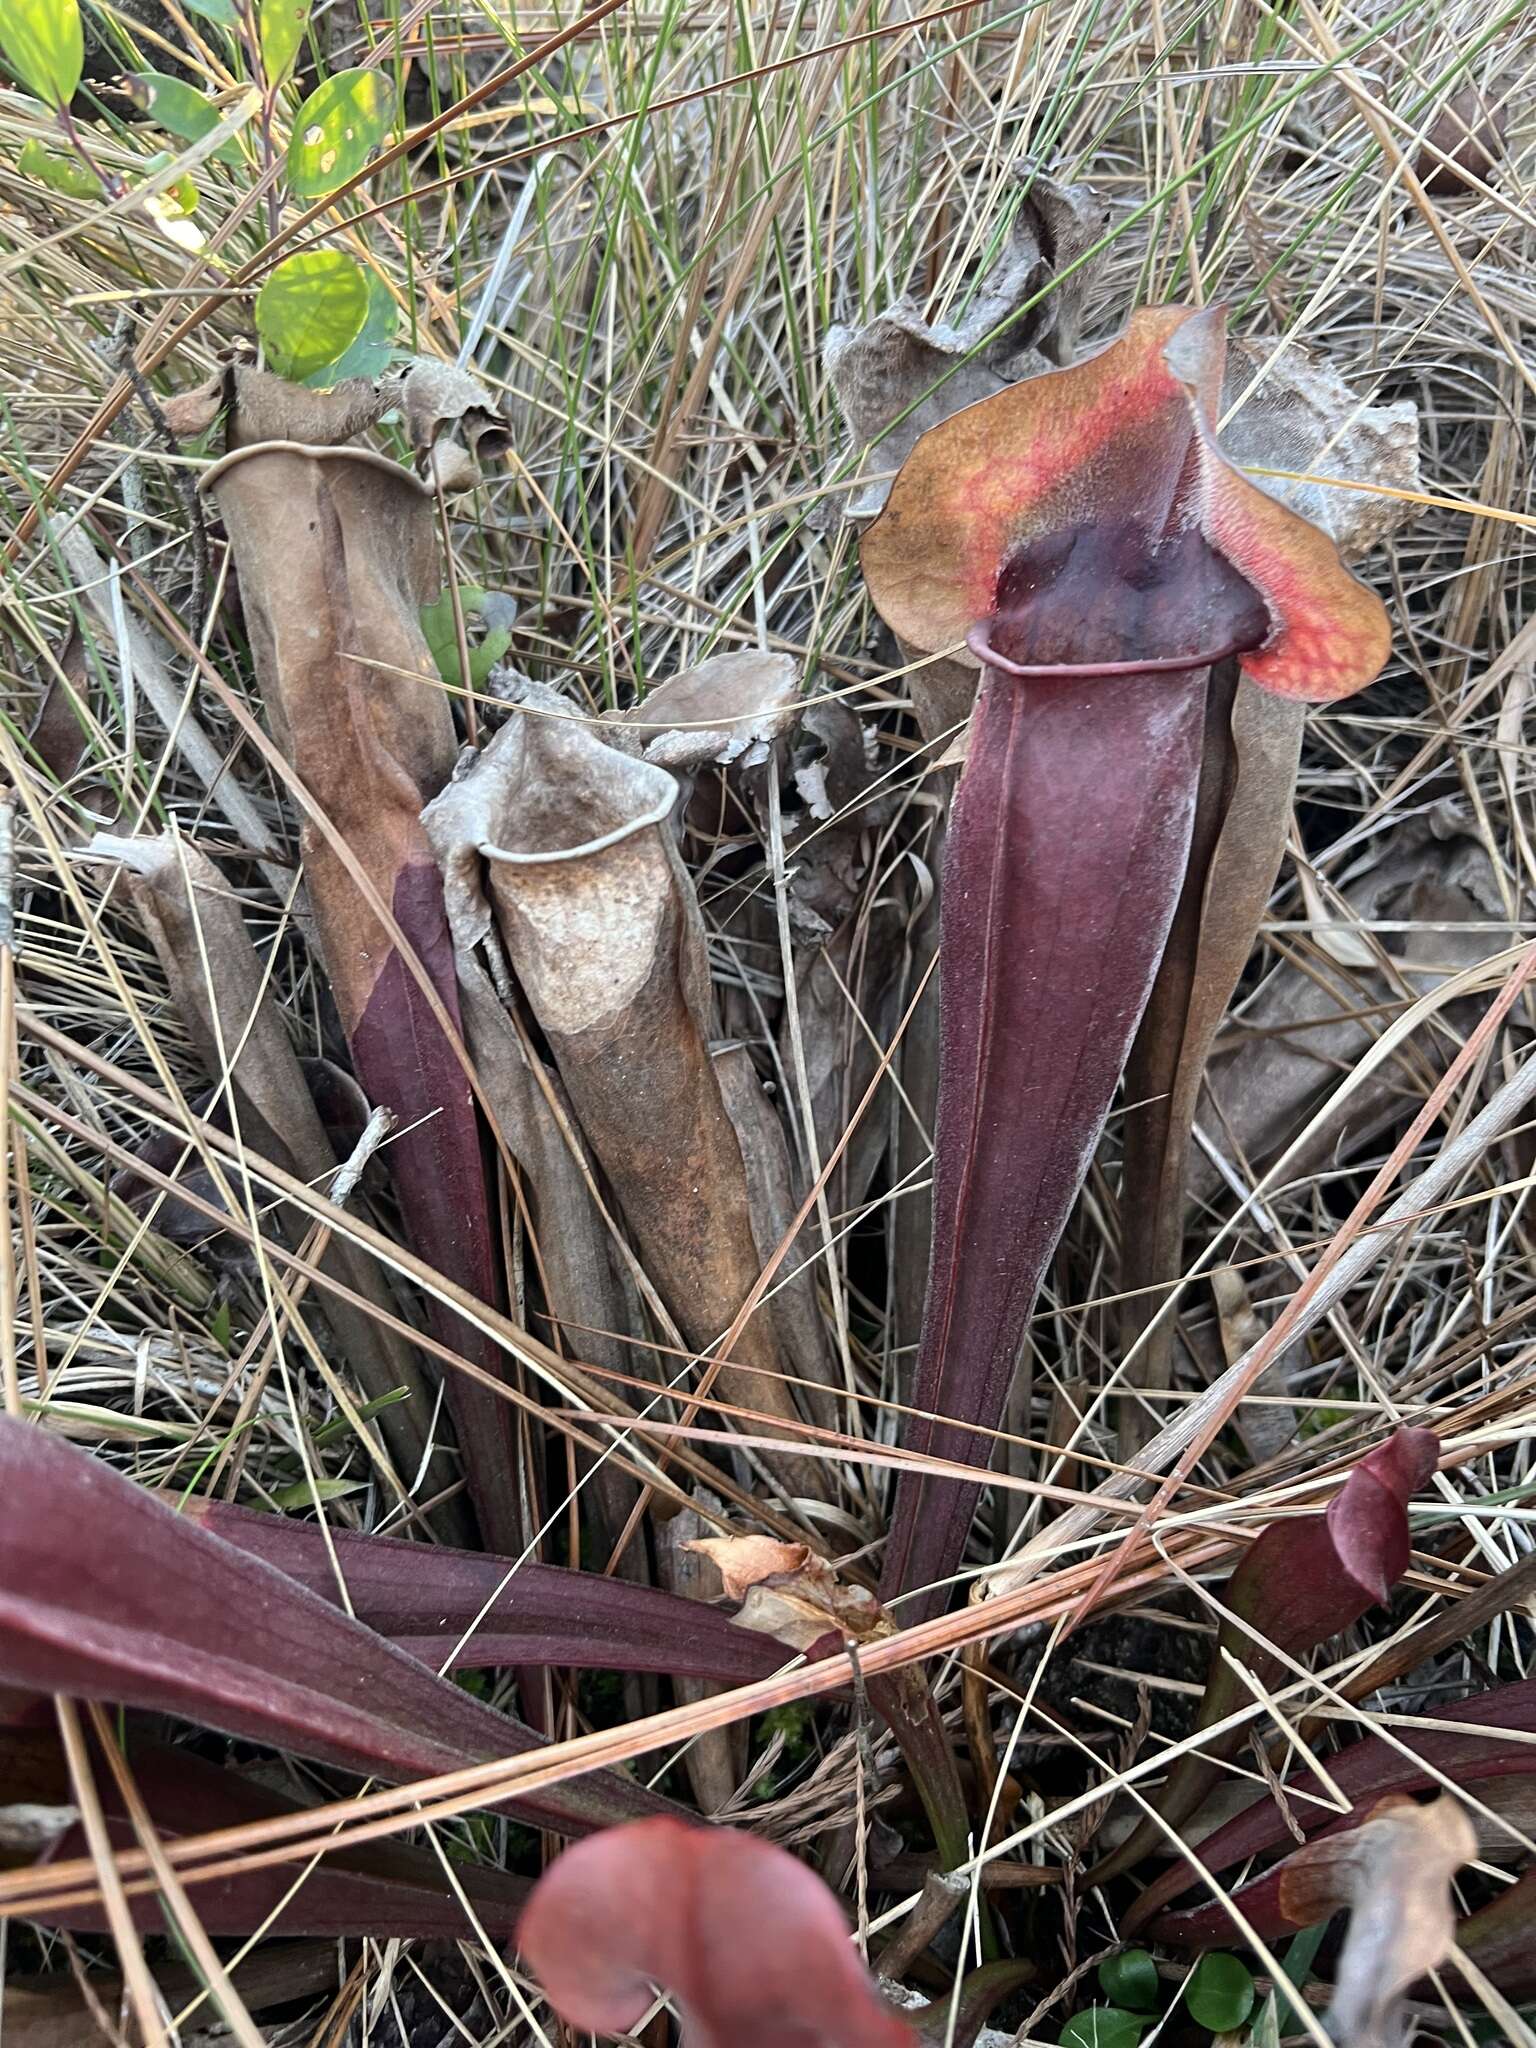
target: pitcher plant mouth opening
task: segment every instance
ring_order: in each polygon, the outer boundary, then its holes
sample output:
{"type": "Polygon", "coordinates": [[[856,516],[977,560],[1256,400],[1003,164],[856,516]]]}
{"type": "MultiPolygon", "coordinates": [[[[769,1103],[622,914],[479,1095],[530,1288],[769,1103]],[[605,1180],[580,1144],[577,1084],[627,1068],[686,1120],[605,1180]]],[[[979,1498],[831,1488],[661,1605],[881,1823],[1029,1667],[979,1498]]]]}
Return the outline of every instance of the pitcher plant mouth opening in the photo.
{"type": "Polygon", "coordinates": [[[1106,663],[1083,663],[1027,664],[1012,660],[996,647],[992,637],[1007,623],[995,617],[977,623],[967,632],[965,644],[984,667],[1025,681],[1070,681],[1160,674],[1183,675],[1211,668],[1224,661],[1240,657],[1258,643],[1242,640],[1185,656],[1174,656],[1106,663]]]}

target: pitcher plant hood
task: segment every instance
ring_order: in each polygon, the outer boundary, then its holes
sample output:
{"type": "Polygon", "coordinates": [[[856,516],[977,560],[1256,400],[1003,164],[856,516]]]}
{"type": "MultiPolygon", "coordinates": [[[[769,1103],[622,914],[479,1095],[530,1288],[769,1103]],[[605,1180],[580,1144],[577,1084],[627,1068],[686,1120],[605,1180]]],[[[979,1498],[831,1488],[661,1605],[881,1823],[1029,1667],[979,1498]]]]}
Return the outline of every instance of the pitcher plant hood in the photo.
{"type": "Polygon", "coordinates": [[[876,607],[897,636],[928,653],[960,647],[1008,672],[1112,674],[1200,666],[1234,653],[1255,683],[1282,696],[1321,702],[1347,696],[1376,677],[1389,653],[1390,627],[1381,601],[1345,568],[1330,537],[1252,483],[1222,455],[1215,430],[1226,348],[1224,312],[1168,306],[1139,310],[1120,337],[1080,365],[1032,377],[962,410],[924,435],[896,478],[885,510],[863,539],[861,564],[876,607]]]}

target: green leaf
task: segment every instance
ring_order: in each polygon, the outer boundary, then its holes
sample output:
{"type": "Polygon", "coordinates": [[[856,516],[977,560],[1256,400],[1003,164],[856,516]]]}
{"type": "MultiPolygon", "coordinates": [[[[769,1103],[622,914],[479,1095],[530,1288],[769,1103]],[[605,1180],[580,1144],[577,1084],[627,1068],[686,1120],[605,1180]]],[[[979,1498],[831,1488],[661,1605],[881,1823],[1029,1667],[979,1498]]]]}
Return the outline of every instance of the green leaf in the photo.
{"type": "Polygon", "coordinates": [[[100,182],[75,158],[49,151],[34,137],[25,142],[16,160],[21,173],[58,192],[81,199],[102,198],[100,182]]]}
{"type": "Polygon", "coordinates": [[[312,248],[288,258],[275,268],[257,295],[256,324],[272,367],[280,374],[297,382],[337,362],[359,335],[369,312],[369,292],[363,272],[353,259],[339,251],[312,248]]]}
{"type": "Polygon", "coordinates": [[[236,27],[239,22],[239,11],[233,0],[181,0],[189,12],[224,26],[236,27]]]}
{"type": "Polygon", "coordinates": [[[183,218],[191,218],[196,211],[198,203],[197,187],[189,175],[183,174],[163,192],[162,197],[173,205],[177,213],[183,218]]]}
{"type": "Polygon", "coordinates": [[[83,64],[83,39],[78,0],[0,0],[0,52],[25,89],[56,108],[68,105],[80,82],[83,64]]]}
{"type": "Polygon", "coordinates": [[[382,374],[391,360],[398,315],[397,306],[386,284],[376,272],[368,271],[366,277],[369,295],[368,313],[362,329],[354,342],[327,372],[320,373],[328,384],[355,377],[374,378],[382,374]]]}
{"type": "MultiPolygon", "coordinates": [[[[420,608],[419,616],[423,631],[444,680],[457,680],[457,656],[452,599],[449,589],[445,586],[438,596],[420,608]]],[[[467,623],[481,615],[488,593],[483,587],[462,583],[458,588],[459,606],[467,623]]]]}
{"type": "Polygon", "coordinates": [[[396,109],[393,88],[377,71],[358,68],[340,72],[325,80],[306,100],[295,119],[287,162],[291,192],[302,198],[324,197],[360,172],[389,130],[396,109]]]}
{"type": "Polygon", "coordinates": [[[489,633],[479,646],[470,651],[470,673],[469,680],[471,688],[478,690],[484,685],[493,666],[504,658],[511,646],[511,634],[506,628],[496,628],[489,633]]]}
{"type": "Polygon", "coordinates": [[[1186,1982],[1185,2001],[1190,2015],[1197,2024],[1216,2033],[1230,2032],[1243,2025],[1251,2012],[1255,2001],[1254,1979],[1246,1966],[1234,1956],[1212,1952],[1202,1957],[1186,1982]]]}
{"type": "MultiPolygon", "coordinates": [[[[445,587],[438,597],[420,609],[419,616],[425,638],[444,682],[455,687],[461,683],[459,658],[451,592],[445,587]]],[[[469,686],[477,690],[484,684],[492,666],[506,654],[512,638],[506,627],[496,627],[478,644],[469,646],[469,686]]],[[[489,593],[476,585],[459,586],[459,600],[468,631],[469,622],[480,617],[489,593]]]]}
{"type": "Polygon", "coordinates": [[[306,1478],[274,1490],[270,1496],[274,1504],[283,1509],[301,1509],[309,1506],[317,1499],[321,1502],[331,1501],[358,1491],[366,1485],[367,1481],[317,1477],[313,1482],[306,1478]]]}
{"type": "Polygon", "coordinates": [[[259,43],[264,74],[269,87],[280,83],[292,67],[302,43],[310,14],[311,0],[260,0],[258,19],[259,43]]]}
{"type": "MultiPolygon", "coordinates": [[[[161,200],[184,217],[189,217],[195,212],[198,202],[198,190],[190,174],[183,172],[169,185],[162,189],[161,200]]],[[[145,176],[150,177],[169,166],[174,160],[170,152],[162,151],[147,159],[142,167],[145,176]]]]}
{"type": "MultiPolygon", "coordinates": [[[[189,218],[195,213],[198,203],[198,192],[193,179],[184,172],[160,192],[159,197],[162,208],[171,216],[189,218]]],[[[151,158],[144,168],[150,174],[163,168],[171,160],[168,153],[161,152],[157,158],[151,158]]]]}
{"type": "MultiPolygon", "coordinates": [[[[182,80],[152,71],[132,75],[124,80],[123,90],[137,108],[166,132],[185,141],[198,141],[219,125],[222,110],[182,80]]],[[[237,164],[242,161],[238,146],[232,137],[213,153],[220,161],[237,164]]]]}
{"type": "Polygon", "coordinates": [[[1133,1949],[1107,1959],[1098,1967],[1098,1982],[1106,1997],[1114,2004],[1142,2012],[1155,2011],[1161,2002],[1161,1985],[1155,1962],[1150,1953],[1143,1949],[1133,1949]]]}
{"type": "MultiPolygon", "coordinates": [[[[356,1408],[354,1412],[358,1420],[367,1422],[384,1410],[393,1407],[410,1398],[410,1390],[405,1387],[398,1387],[356,1408]]],[[[317,1447],[341,1439],[351,1432],[353,1425],[351,1418],[344,1414],[333,1417],[311,1433],[310,1443],[317,1447]]]]}
{"type": "MultiPolygon", "coordinates": [[[[160,197],[163,207],[184,217],[190,217],[196,210],[199,198],[197,187],[191,176],[183,171],[170,185],[163,188],[160,197]]],[[[174,160],[170,152],[162,151],[147,159],[142,168],[147,178],[169,166],[174,160]]]]}
{"type": "Polygon", "coordinates": [[[1271,1990],[1254,2020],[1250,2036],[1250,2048],[1280,2048],[1281,2038],[1277,1992],[1271,1990]]]}
{"type": "Polygon", "coordinates": [[[1311,1975],[1317,1955],[1327,1931],[1328,1922],[1324,1921],[1299,1932],[1287,1946],[1282,1961],[1282,1968],[1285,1975],[1297,1989],[1303,1988],[1311,1975]]]}
{"type": "Polygon", "coordinates": [[[1058,2038],[1063,2048],[1138,2048],[1146,2022],[1145,2018],[1114,2007],[1094,2006],[1070,2019],[1063,2028],[1058,2038]]]}

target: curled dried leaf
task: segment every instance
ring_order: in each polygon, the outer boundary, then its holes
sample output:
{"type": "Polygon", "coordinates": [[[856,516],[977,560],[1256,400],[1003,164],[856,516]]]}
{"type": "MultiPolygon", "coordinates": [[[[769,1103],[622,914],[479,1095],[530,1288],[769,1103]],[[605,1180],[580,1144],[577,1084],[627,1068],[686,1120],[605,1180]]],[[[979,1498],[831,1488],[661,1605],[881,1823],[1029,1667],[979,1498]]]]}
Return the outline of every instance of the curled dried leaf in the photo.
{"type": "Polygon", "coordinates": [[[710,657],[648,691],[642,702],[624,714],[621,725],[636,732],[646,761],[682,775],[710,764],[756,766],[766,761],[773,742],[788,732],[794,721],[799,695],[800,669],[791,657],[755,650],[737,650],[710,657]]]}
{"type": "MultiPolygon", "coordinates": [[[[635,1370],[635,1353],[625,1334],[641,1325],[638,1299],[600,1202],[575,1114],[556,1074],[529,1040],[525,1007],[512,983],[487,900],[480,857],[460,833],[460,815],[451,791],[423,814],[423,826],[444,875],[444,899],[466,1040],[486,1108],[501,1144],[516,1163],[531,1227],[536,1275],[555,1345],[597,1367],[622,1373],[635,1370]]],[[[610,1459],[601,1461],[584,1490],[599,1529],[611,1547],[627,1522],[636,1497],[633,1485],[610,1459]]],[[[640,1555],[630,1544],[621,1570],[638,1571],[640,1555]]]]}
{"type": "Polygon", "coordinates": [[[812,1555],[805,1545],[754,1535],[695,1539],[684,1546],[709,1558],[719,1571],[726,1597],[738,1601],[743,1600],[752,1587],[768,1578],[793,1574],[806,1566],[812,1555]]]}
{"type": "MultiPolygon", "coordinates": [[[[358,1076],[371,1100],[400,1119],[389,1158],[406,1228],[419,1254],[479,1300],[495,1303],[501,1284],[475,1103],[456,1038],[462,1028],[453,958],[438,872],[420,822],[420,808],[448,779],[457,749],[451,704],[437,679],[419,618],[442,581],[434,494],[414,474],[351,440],[397,402],[404,407],[420,460],[430,465],[439,433],[491,415],[488,399],[418,363],[402,377],[309,392],[252,370],[234,371],[228,454],[206,474],[229,532],[260,683],[275,735],[306,794],[302,843],[317,937],[358,1076]]],[[[482,1533],[493,1546],[516,1552],[523,1536],[508,1408],[487,1389],[451,1372],[447,1391],[482,1533]]],[[[495,1343],[434,1301],[437,1336],[493,1378],[506,1372],[506,1358],[495,1343]]]]}
{"type": "Polygon", "coordinates": [[[205,382],[165,401],[165,419],[179,438],[200,438],[227,408],[232,419],[231,452],[271,439],[315,447],[338,447],[352,441],[398,410],[420,472],[450,493],[475,487],[484,465],[505,458],[511,438],[485,387],[467,372],[430,358],[419,358],[382,378],[350,378],[325,389],[311,389],[243,364],[226,366],[205,382]]]}
{"type": "Polygon", "coordinates": [[[719,1569],[727,1596],[743,1602],[737,1621],[742,1627],[771,1636],[797,1649],[806,1650],[829,1634],[861,1644],[892,1633],[895,1627],[874,1595],[865,1588],[843,1583],[831,1565],[804,1545],[751,1535],[695,1539],[684,1547],[708,1557],[719,1569]]]}
{"type": "Polygon", "coordinates": [[[510,433],[483,385],[461,368],[423,357],[398,376],[382,380],[381,391],[387,400],[400,404],[410,444],[423,471],[450,494],[475,487],[486,465],[504,459],[510,447],[510,433]]]}
{"type": "MultiPolygon", "coordinates": [[[[1094,281],[1097,261],[1084,259],[1103,233],[1108,209],[1090,188],[1059,182],[1026,158],[1013,167],[1023,191],[1004,236],[1001,253],[956,322],[928,322],[914,300],[904,296],[859,330],[835,325],[826,336],[823,361],[860,458],[860,482],[844,503],[844,517],[863,524],[876,516],[887,500],[893,474],[926,431],[977,401],[1075,357],[1082,304],[1094,281]]],[[[924,736],[958,743],[975,689],[971,660],[921,659],[905,679],[924,736]]],[[[903,659],[916,659],[914,649],[902,647],[903,659]]]]}
{"type": "MultiPolygon", "coordinates": [[[[825,941],[855,912],[875,913],[863,900],[867,858],[872,839],[893,814],[888,782],[868,727],[844,703],[831,701],[810,705],[799,720],[788,752],[780,795],[780,819],[787,865],[786,881],[791,929],[796,940],[825,941]]],[[[765,842],[771,837],[762,777],[753,794],[765,842]]]]}
{"type": "Polygon", "coordinates": [[[161,410],[171,433],[180,440],[199,439],[211,429],[229,400],[233,370],[221,367],[200,384],[169,396],[162,401],[161,410]]]}
{"type": "Polygon", "coordinates": [[[1397,2048],[1408,2036],[1401,2002],[1412,1985],[1444,1961],[1455,1943],[1455,1915],[1450,1885],[1458,1870],[1477,1853],[1476,1835],[1464,1809],[1452,1797],[1444,1796],[1423,1807],[1403,1798],[1382,1801],[1362,1826],[1303,1847],[1286,1861],[1279,1886],[1282,1910],[1293,1924],[1306,1927],[1347,1907],[1351,1915],[1327,2018],[1336,2039],[1357,2048],[1397,2048]]]}
{"type": "Polygon", "coordinates": [[[861,329],[833,326],[825,337],[824,358],[832,387],[855,442],[864,448],[861,470],[871,478],[847,503],[849,517],[873,518],[888,496],[890,477],[924,432],[962,408],[1050,365],[1070,362],[1075,349],[1080,309],[1093,267],[1081,260],[1103,233],[1107,208],[1089,188],[1060,182],[1026,159],[1012,173],[1023,189],[1003,237],[1003,250],[956,323],[929,323],[914,300],[903,297],[861,329]]]}
{"type": "Polygon", "coordinates": [[[1357,560],[1418,514],[1414,496],[1420,489],[1420,432],[1417,406],[1407,399],[1377,405],[1355,395],[1331,367],[1294,343],[1255,342],[1235,338],[1229,341],[1221,399],[1220,441],[1223,452],[1236,466],[1253,472],[1254,484],[1329,535],[1345,561],[1357,560]],[[1333,478],[1362,488],[1337,488],[1307,478],[1333,478]]]}

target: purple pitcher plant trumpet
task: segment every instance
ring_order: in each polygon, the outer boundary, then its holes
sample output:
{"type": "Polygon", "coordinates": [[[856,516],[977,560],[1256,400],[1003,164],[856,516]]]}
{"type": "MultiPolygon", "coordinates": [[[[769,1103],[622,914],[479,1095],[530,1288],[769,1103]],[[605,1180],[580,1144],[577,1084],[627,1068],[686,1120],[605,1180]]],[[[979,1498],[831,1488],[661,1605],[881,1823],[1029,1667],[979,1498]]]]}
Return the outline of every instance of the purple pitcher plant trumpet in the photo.
{"type": "MultiPolygon", "coordinates": [[[[1022,381],[955,414],[920,438],[862,546],[863,569],[877,610],[906,645],[937,656],[968,648],[983,670],[946,847],[942,905],[941,1063],[934,1173],[934,1239],[907,1447],[938,1458],[986,1465],[1042,1279],[1086,1174],[1163,953],[1186,871],[1200,770],[1207,685],[1213,668],[1231,661],[1264,690],[1312,702],[1340,698],[1372,681],[1389,656],[1390,626],[1380,601],[1344,568],[1331,538],[1258,488],[1222,457],[1214,429],[1226,349],[1222,312],[1163,307],[1138,311],[1121,337],[1083,364],[1022,381]]],[[[910,1621],[934,1609],[961,1563],[979,1488],[909,1470],[899,1483],[881,1590],[910,1621]]]]}

